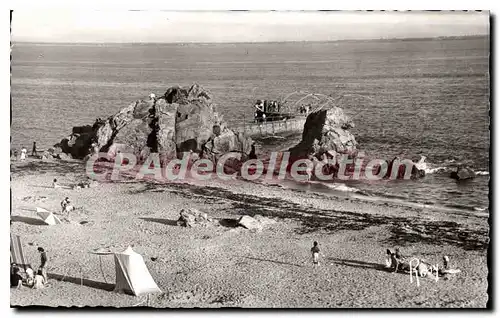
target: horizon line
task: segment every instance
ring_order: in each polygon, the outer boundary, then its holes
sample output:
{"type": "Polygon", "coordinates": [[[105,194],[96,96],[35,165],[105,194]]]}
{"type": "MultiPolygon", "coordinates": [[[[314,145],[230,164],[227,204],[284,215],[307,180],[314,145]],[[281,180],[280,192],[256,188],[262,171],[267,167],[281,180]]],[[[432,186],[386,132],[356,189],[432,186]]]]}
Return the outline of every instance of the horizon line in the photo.
{"type": "Polygon", "coordinates": [[[16,44],[41,44],[64,45],[72,44],[75,45],[88,45],[111,44],[134,44],[138,45],[149,44],[223,44],[263,44],[270,43],[268,44],[285,43],[330,43],[337,42],[360,41],[380,41],[403,40],[423,40],[444,39],[473,38],[490,37],[491,33],[486,33],[484,34],[456,35],[445,35],[414,37],[403,37],[373,38],[369,38],[326,40],[295,40],[273,41],[248,41],[236,42],[232,41],[224,42],[209,42],[197,41],[183,42],[179,41],[165,42],[91,42],[82,41],[84,42],[73,42],[27,41],[20,40],[12,41],[11,39],[11,45],[16,44]]]}

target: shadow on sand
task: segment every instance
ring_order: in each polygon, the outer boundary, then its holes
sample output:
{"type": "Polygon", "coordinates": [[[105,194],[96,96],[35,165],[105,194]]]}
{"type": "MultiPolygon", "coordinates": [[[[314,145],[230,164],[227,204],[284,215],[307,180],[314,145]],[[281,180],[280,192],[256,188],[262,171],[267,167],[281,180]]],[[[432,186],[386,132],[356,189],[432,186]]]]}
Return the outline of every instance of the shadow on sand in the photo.
{"type": "Polygon", "coordinates": [[[177,226],[177,220],[166,219],[156,218],[152,218],[142,217],[139,219],[150,222],[154,222],[159,223],[164,225],[177,226]]]}
{"type": "Polygon", "coordinates": [[[239,223],[238,219],[229,218],[219,219],[219,224],[222,226],[230,228],[234,228],[239,227],[239,223]]]}
{"type": "MultiPolygon", "coordinates": [[[[140,219],[145,221],[152,222],[161,223],[159,224],[174,226],[180,226],[177,224],[177,220],[168,219],[156,218],[141,217],[140,219]]],[[[231,228],[235,228],[239,226],[238,221],[238,219],[225,218],[218,220],[218,221],[220,225],[226,227],[231,228]]]]}
{"type": "Polygon", "coordinates": [[[99,282],[83,278],[67,276],[59,274],[52,273],[48,273],[49,280],[50,279],[54,279],[60,281],[67,282],[75,284],[103,290],[106,291],[113,291],[115,286],[114,284],[99,282]]]}
{"type": "MultiPolygon", "coordinates": [[[[354,260],[343,259],[333,258],[327,258],[328,261],[334,263],[338,265],[354,267],[355,268],[372,269],[387,272],[394,272],[393,269],[387,268],[382,264],[369,262],[354,260]]],[[[398,271],[398,273],[403,273],[400,271],[398,271]]]]}
{"type": "Polygon", "coordinates": [[[16,216],[11,216],[11,221],[14,222],[20,222],[25,223],[31,225],[46,225],[41,219],[31,218],[32,217],[16,216]]]}
{"type": "Polygon", "coordinates": [[[270,262],[283,265],[289,265],[298,267],[302,267],[304,266],[292,263],[285,262],[273,260],[264,259],[260,258],[244,256],[240,256],[238,257],[254,260],[261,261],[270,262]]]}

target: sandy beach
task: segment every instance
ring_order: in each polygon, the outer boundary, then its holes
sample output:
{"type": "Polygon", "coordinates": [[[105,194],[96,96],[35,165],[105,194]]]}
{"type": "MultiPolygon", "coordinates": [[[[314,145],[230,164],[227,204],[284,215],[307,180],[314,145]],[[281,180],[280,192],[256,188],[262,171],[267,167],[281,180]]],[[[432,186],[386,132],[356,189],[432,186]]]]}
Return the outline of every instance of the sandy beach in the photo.
{"type": "Polygon", "coordinates": [[[29,159],[25,162],[11,161],[12,219],[11,233],[21,236],[25,255],[35,268],[39,265],[38,245],[45,248],[49,258],[48,270],[50,286],[41,290],[11,289],[11,306],[124,306],[181,307],[319,307],[338,308],[361,307],[440,307],[453,308],[460,307],[485,308],[488,300],[488,279],[487,254],[489,225],[488,218],[434,211],[429,206],[411,207],[374,199],[368,200],[349,194],[322,194],[236,180],[229,182],[211,180],[194,184],[181,183],[161,184],[129,181],[99,184],[95,187],[76,190],[51,188],[54,177],[63,185],[71,186],[86,177],[83,163],[79,161],[44,161],[29,159]],[[123,250],[129,245],[142,256],[153,278],[164,293],[138,297],[114,293],[115,270],[112,256],[98,256],[89,252],[99,248],[123,250]],[[443,254],[451,258],[451,267],[461,269],[460,273],[439,279],[421,278],[419,288],[408,274],[388,272],[385,268],[385,250],[400,247],[405,256],[422,258],[441,267],[443,254]],[[36,206],[59,213],[61,200],[68,196],[76,209],[61,225],[47,226],[36,216],[36,206]],[[214,225],[188,228],[177,226],[176,221],[182,208],[197,208],[215,219],[214,225]],[[243,215],[253,216],[259,214],[272,220],[260,232],[234,226],[236,220],[243,215]],[[313,267],[310,252],[313,241],[318,241],[322,254],[319,267],[313,267]]]}

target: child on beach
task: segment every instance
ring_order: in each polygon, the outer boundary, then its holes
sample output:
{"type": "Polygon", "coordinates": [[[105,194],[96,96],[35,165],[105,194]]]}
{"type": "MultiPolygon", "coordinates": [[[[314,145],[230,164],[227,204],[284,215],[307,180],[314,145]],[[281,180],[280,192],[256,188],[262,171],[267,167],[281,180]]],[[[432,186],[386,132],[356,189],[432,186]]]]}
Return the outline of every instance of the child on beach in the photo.
{"type": "Polygon", "coordinates": [[[53,188],[61,188],[61,187],[58,183],[57,179],[53,179],[53,188]]]}
{"type": "Polygon", "coordinates": [[[27,149],[23,147],[22,148],[21,153],[20,160],[24,161],[26,159],[27,155],[27,149]]]}
{"type": "Polygon", "coordinates": [[[313,265],[315,265],[319,266],[319,258],[320,250],[318,246],[318,242],[316,241],[314,241],[313,246],[311,249],[313,260],[313,265]]]}
{"type": "Polygon", "coordinates": [[[32,287],[34,284],[34,270],[30,267],[32,266],[28,265],[25,271],[26,273],[26,284],[28,287],[32,287]]]}

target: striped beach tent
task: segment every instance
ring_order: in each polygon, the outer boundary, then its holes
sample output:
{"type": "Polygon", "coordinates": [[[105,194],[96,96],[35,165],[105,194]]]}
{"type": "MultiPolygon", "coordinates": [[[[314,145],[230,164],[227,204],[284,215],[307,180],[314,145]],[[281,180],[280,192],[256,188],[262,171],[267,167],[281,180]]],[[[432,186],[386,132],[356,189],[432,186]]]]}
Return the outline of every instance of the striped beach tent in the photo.
{"type": "Polygon", "coordinates": [[[46,210],[42,208],[37,207],[36,209],[37,211],[37,215],[42,219],[44,223],[48,225],[52,225],[61,224],[61,223],[60,219],[51,212],[46,210]]]}
{"type": "Polygon", "coordinates": [[[11,257],[11,263],[15,263],[19,265],[23,265],[23,266],[28,264],[26,261],[23,250],[21,240],[19,235],[17,235],[11,234],[11,243],[10,247],[11,257]]]}

